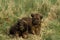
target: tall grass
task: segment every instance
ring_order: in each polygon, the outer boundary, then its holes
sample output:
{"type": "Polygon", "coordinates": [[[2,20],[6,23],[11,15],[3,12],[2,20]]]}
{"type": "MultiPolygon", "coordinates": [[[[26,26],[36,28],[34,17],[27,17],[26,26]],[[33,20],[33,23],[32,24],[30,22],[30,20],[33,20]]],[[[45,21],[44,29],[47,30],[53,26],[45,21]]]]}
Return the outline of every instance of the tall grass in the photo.
{"type": "MultiPolygon", "coordinates": [[[[47,27],[44,26],[43,28],[44,30],[41,40],[60,40],[60,33],[59,35],[60,31],[60,26],[59,28],[60,24],[60,0],[0,0],[0,40],[8,40],[12,39],[10,38],[5,37],[8,35],[5,35],[6,29],[10,27],[12,24],[16,22],[18,18],[21,18],[26,16],[30,16],[31,13],[42,13],[43,15],[43,20],[46,20],[47,18],[52,21],[49,21],[47,27]],[[51,20],[52,19],[54,20],[51,20]]],[[[32,39],[32,40],[36,40],[34,39],[32,39]]],[[[47,21],[48,21],[48,20],[47,19],[47,21]]],[[[44,22],[43,21],[43,23],[44,23],[44,22]]],[[[47,24],[47,23],[46,22],[46,24],[47,24]]],[[[38,40],[38,39],[37,38],[37,40],[38,40]]],[[[31,40],[31,39],[30,39],[30,40],[31,40]]]]}

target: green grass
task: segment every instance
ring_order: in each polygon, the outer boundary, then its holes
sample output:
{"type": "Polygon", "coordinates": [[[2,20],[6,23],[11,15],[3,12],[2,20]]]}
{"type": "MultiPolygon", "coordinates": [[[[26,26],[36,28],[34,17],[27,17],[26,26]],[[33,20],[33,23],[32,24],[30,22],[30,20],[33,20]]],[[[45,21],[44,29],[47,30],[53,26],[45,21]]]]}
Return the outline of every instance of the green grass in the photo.
{"type": "Polygon", "coordinates": [[[60,40],[60,24],[57,24],[60,22],[56,20],[52,20],[54,21],[50,21],[50,22],[46,28],[45,32],[43,34],[43,39],[48,40],[60,40]]]}
{"type": "MultiPolygon", "coordinates": [[[[43,15],[43,19],[49,18],[50,17],[54,19],[50,21],[49,22],[46,28],[45,26],[43,27],[44,31],[43,34],[41,38],[43,40],[60,40],[60,0],[0,0],[0,40],[11,40],[9,39],[13,40],[6,34],[5,33],[7,28],[9,28],[12,24],[16,22],[18,18],[21,18],[26,16],[30,16],[31,13],[35,13],[36,12],[44,14],[43,15]],[[55,15],[51,16],[52,14],[56,14],[56,17],[55,15]],[[50,14],[49,15],[49,13],[50,13],[50,14]],[[6,18],[7,18],[7,19],[6,20],[6,18]],[[7,36],[9,37],[6,37],[7,36]]],[[[37,39],[34,39],[30,38],[29,39],[29,40],[32,40],[30,39],[35,40],[37,39]]],[[[38,38],[37,40],[40,40],[38,38]]],[[[34,38],[34,36],[32,37],[34,38]]],[[[48,20],[47,19],[47,21],[48,21],[48,20]]],[[[44,23],[44,22],[43,21],[43,23],[44,23]]],[[[40,38],[40,37],[39,36],[39,38],[40,38]]],[[[28,39],[27,39],[27,40],[28,40],[28,39]]]]}

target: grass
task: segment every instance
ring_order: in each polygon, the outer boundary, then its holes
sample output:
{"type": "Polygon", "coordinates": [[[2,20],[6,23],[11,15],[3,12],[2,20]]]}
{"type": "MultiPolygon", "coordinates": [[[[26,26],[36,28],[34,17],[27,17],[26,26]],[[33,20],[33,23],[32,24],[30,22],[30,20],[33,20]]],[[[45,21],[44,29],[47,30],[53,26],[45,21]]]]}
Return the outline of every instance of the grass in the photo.
{"type": "MultiPolygon", "coordinates": [[[[26,16],[30,16],[31,13],[37,13],[38,12],[38,13],[42,13],[43,14],[43,20],[45,21],[42,24],[44,24],[44,25],[42,25],[42,28],[41,28],[41,34],[42,36],[40,37],[40,36],[36,36],[36,35],[29,35],[29,38],[25,40],[60,40],[60,0],[0,0],[0,40],[14,40],[15,38],[12,39],[12,38],[9,37],[7,34],[4,33],[6,32],[7,28],[9,28],[14,23],[17,21],[18,18],[21,18],[26,16]],[[47,24],[46,26],[45,24],[47,24]],[[32,37],[32,36],[34,36],[32,37]],[[45,24],[44,23],[45,23],[45,24]]],[[[24,40],[25,39],[19,38],[19,40],[24,40]]]]}

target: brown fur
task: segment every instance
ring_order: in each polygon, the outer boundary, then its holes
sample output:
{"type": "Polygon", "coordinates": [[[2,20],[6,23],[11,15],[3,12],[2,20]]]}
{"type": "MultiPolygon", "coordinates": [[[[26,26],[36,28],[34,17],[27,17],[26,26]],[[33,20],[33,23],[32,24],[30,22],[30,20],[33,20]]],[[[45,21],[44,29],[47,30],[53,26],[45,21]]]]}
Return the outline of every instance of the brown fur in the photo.
{"type": "Polygon", "coordinates": [[[31,17],[33,18],[27,17],[23,17],[23,18],[18,20],[17,23],[16,23],[11,27],[9,33],[12,35],[16,35],[14,36],[18,35],[16,36],[22,36],[23,38],[27,38],[28,37],[28,33],[37,34],[39,34],[41,25],[41,20],[43,16],[40,14],[31,14],[31,17]]]}

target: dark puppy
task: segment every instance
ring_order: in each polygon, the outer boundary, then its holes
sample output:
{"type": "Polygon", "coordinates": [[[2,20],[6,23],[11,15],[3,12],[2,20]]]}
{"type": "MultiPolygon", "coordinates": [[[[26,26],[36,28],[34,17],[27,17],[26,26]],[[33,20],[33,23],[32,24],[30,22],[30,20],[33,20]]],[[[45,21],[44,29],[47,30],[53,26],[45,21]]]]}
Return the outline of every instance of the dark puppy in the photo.
{"type": "Polygon", "coordinates": [[[42,14],[37,14],[39,13],[33,14],[34,13],[31,14],[32,18],[32,26],[31,30],[33,34],[39,34],[40,33],[41,21],[43,17],[42,14]]]}
{"type": "Polygon", "coordinates": [[[40,31],[41,23],[42,15],[38,14],[31,14],[31,17],[33,18],[27,17],[23,17],[22,19],[18,19],[18,21],[10,28],[9,33],[10,34],[14,36],[22,36],[23,38],[27,38],[28,37],[28,33],[38,34],[40,31]]]}

